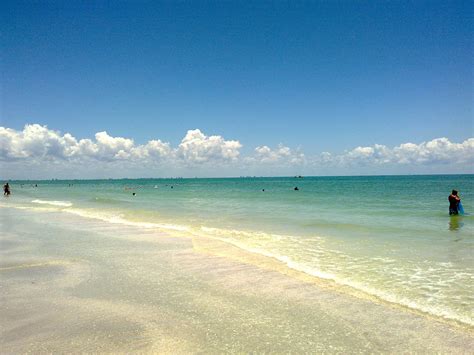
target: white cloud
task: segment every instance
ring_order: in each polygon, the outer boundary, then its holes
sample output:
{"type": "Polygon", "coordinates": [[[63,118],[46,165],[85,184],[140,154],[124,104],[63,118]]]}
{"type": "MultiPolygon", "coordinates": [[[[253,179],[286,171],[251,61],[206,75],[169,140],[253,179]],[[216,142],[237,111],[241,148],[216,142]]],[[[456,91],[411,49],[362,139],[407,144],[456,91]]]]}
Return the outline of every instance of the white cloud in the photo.
{"type": "Polygon", "coordinates": [[[206,136],[198,129],[193,130],[189,130],[179,145],[177,151],[178,156],[191,163],[203,163],[211,161],[229,161],[236,160],[240,154],[241,143],[235,140],[227,141],[221,136],[206,136]]]}
{"type": "Polygon", "coordinates": [[[452,143],[446,138],[438,138],[427,142],[423,142],[419,144],[407,143],[391,148],[384,145],[376,144],[372,146],[361,147],[361,146],[337,155],[325,152],[314,159],[315,165],[338,166],[342,166],[346,165],[355,166],[365,166],[370,165],[374,166],[387,165],[416,165],[439,164],[474,164],[474,138],[470,138],[461,143],[452,143]]]}
{"type": "Polygon", "coordinates": [[[169,143],[165,143],[160,140],[150,140],[147,144],[143,145],[133,148],[133,156],[139,159],[151,159],[158,160],[168,158],[173,155],[173,151],[169,143]]]}
{"type": "Polygon", "coordinates": [[[403,144],[393,149],[393,157],[395,162],[405,164],[421,164],[438,162],[441,163],[447,163],[451,162],[464,163],[474,162],[474,138],[468,139],[461,143],[452,143],[446,138],[438,138],[428,142],[424,142],[418,145],[410,143],[403,144]]]}
{"type": "Polygon", "coordinates": [[[272,164],[278,163],[281,164],[298,164],[304,162],[304,154],[299,151],[300,150],[294,151],[288,147],[281,144],[274,149],[272,149],[266,145],[255,148],[255,153],[253,157],[249,157],[246,161],[252,162],[272,164]]]}
{"type": "Polygon", "coordinates": [[[26,125],[22,131],[17,131],[8,128],[0,127],[0,150],[1,158],[7,160],[12,160],[31,157],[45,159],[54,159],[56,158],[63,159],[74,155],[74,148],[77,144],[77,140],[69,134],[62,135],[56,131],[50,130],[45,126],[41,126],[37,124],[26,125]]]}
{"type": "Polygon", "coordinates": [[[24,126],[23,131],[18,131],[0,126],[0,159],[6,161],[25,159],[53,160],[58,159],[93,159],[101,161],[111,161],[132,159],[147,160],[162,160],[177,158],[186,164],[202,163],[217,161],[233,161],[239,157],[241,145],[237,140],[226,140],[220,136],[206,136],[199,129],[189,130],[177,148],[173,149],[170,144],[159,140],[152,140],[143,145],[136,145],[132,139],[110,136],[106,131],[95,133],[95,140],[87,139],[78,140],[68,133],[63,135],[59,132],[37,124],[24,126]]]}
{"type": "Polygon", "coordinates": [[[106,160],[123,159],[128,159],[131,155],[131,151],[134,146],[134,140],[120,137],[113,137],[108,135],[106,131],[95,133],[96,144],[95,142],[95,157],[106,160]]]}
{"type": "Polygon", "coordinates": [[[298,149],[294,149],[281,144],[273,148],[265,145],[257,146],[251,154],[242,157],[240,153],[242,145],[238,140],[227,140],[220,135],[207,136],[198,129],[188,131],[177,147],[172,147],[170,143],[157,139],[138,145],[130,138],[110,136],[106,131],[96,133],[93,138],[78,139],[68,133],[64,134],[37,124],[26,125],[22,131],[0,127],[0,159],[2,166],[8,173],[24,169],[26,175],[41,168],[45,170],[45,175],[66,171],[76,172],[101,170],[103,174],[115,173],[127,176],[127,171],[136,175],[160,173],[158,174],[209,175],[237,175],[252,172],[252,175],[269,175],[294,174],[295,169],[303,169],[308,174],[336,174],[379,173],[385,171],[399,173],[408,172],[413,173],[425,171],[438,172],[474,172],[474,138],[470,138],[460,143],[455,143],[446,138],[439,138],[420,143],[404,143],[394,147],[378,144],[370,146],[360,146],[339,154],[324,152],[318,155],[306,156],[298,149]]]}

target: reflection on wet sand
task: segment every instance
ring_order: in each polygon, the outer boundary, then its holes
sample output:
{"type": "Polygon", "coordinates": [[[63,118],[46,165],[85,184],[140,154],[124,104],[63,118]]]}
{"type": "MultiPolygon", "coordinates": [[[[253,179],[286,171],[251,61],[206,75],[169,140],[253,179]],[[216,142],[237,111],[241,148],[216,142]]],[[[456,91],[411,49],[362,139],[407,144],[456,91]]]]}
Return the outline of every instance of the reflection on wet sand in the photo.
{"type": "Polygon", "coordinates": [[[452,231],[456,231],[460,229],[464,224],[462,221],[462,217],[458,216],[451,216],[449,222],[449,230],[452,231]]]}

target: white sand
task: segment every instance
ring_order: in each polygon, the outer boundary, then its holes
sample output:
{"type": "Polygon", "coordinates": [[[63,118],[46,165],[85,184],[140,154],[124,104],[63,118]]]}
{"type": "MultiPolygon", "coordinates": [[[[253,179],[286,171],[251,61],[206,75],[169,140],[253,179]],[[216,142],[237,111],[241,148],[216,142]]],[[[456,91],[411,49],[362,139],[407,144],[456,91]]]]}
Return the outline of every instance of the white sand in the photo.
{"type": "Polygon", "coordinates": [[[470,353],[474,348],[474,333],[472,328],[452,324],[360,296],[355,296],[329,284],[287,269],[277,262],[240,251],[234,247],[203,239],[176,238],[129,226],[115,225],[62,213],[21,211],[3,207],[0,211],[1,249],[0,267],[1,289],[0,350],[5,353],[46,352],[144,352],[177,353],[202,352],[209,353],[234,352],[309,353],[321,352],[356,353],[367,352],[470,353]]]}

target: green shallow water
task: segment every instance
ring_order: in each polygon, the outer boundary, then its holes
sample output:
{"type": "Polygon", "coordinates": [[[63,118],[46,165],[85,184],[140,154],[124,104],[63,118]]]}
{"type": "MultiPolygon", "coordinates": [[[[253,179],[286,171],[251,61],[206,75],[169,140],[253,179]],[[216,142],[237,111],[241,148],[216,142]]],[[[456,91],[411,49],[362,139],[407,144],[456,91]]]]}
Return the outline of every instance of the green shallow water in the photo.
{"type": "Polygon", "coordinates": [[[118,223],[129,223],[148,228],[162,229],[172,233],[183,233],[220,239],[247,250],[276,258],[290,267],[355,288],[385,300],[438,316],[474,326],[474,216],[468,212],[474,212],[474,175],[339,177],[202,179],[165,179],[11,182],[13,195],[0,203],[5,206],[61,210],[118,223]],[[447,198],[452,188],[459,189],[466,215],[449,218],[447,198]]]}

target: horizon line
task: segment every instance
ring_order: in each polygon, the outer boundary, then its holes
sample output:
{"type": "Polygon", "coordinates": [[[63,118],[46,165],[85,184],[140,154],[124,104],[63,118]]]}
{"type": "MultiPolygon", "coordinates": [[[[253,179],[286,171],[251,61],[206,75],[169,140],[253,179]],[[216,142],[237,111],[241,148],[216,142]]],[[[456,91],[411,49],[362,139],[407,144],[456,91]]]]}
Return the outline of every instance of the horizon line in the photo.
{"type": "Polygon", "coordinates": [[[444,173],[422,174],[418,174],[374,174],[360,175],[362,174],[354,175],[287,175],[265,176],[223,176],[201,177],[148,177],[132,178],[128,177],[116,178],[69,178],[33,179],[8,179],[0,178],[0,180],[7,181],[81,181],[99,181],[122,180],[188,180],[211,179],[240,179],[263,178],[294,178],[301,179],[308,178],[353,177],[388,177],[419,176],[451,176],[474,175],[474,173],[444,173]]]}

